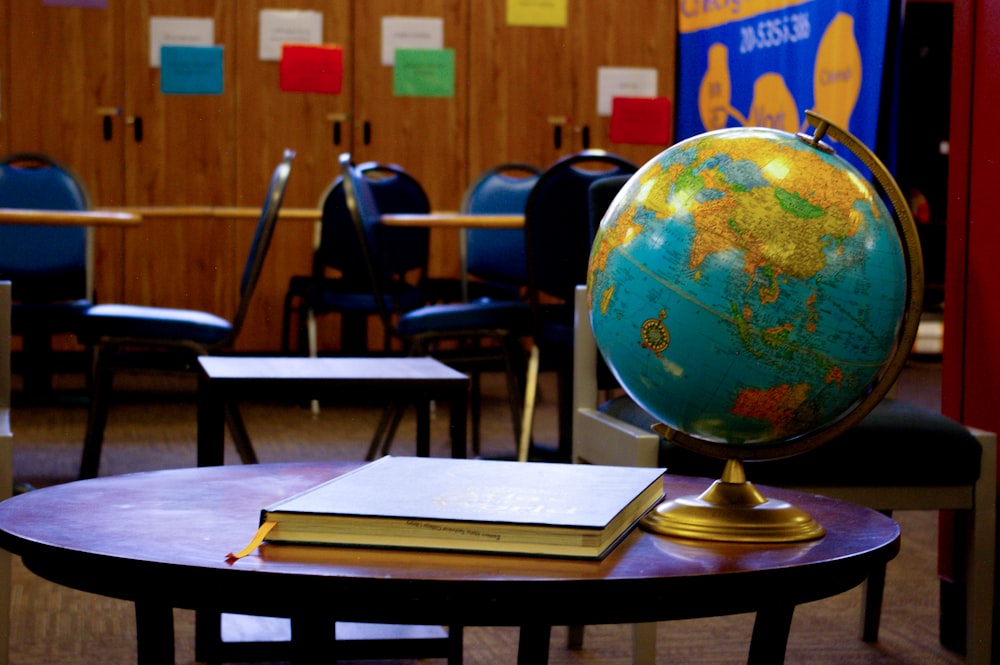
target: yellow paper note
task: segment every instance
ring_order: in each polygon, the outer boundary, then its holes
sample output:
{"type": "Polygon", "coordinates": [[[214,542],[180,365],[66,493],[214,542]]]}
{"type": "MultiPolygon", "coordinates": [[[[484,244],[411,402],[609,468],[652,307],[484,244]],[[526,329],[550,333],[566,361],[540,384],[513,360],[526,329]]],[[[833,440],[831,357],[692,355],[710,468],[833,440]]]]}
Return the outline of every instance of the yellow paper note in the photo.
{"type": "Polygon", "coordinates": [[[507,0],[506,16],[508,25],[517,26],[556,27],[566,27],[568,18],[568,0],[507,0]]]}

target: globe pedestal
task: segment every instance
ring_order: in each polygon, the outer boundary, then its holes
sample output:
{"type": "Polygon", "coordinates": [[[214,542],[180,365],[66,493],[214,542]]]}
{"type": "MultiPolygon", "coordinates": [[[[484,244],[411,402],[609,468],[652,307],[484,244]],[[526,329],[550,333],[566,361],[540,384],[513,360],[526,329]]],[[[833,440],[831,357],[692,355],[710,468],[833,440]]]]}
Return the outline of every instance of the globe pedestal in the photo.
{"type": "Polygon", "coordinates": [[[697,496],[685,496],[663,502],[651,511],[641,522],[642,528],[665,535],[703,540],[730,542],[797,542],[818,539],[825,534],[823,527],[804,511],[786,502],[765,498],[746,478],[742,463],[736,459],[729,459],[721,479],[716,481],[704,492],[697,496]]]}

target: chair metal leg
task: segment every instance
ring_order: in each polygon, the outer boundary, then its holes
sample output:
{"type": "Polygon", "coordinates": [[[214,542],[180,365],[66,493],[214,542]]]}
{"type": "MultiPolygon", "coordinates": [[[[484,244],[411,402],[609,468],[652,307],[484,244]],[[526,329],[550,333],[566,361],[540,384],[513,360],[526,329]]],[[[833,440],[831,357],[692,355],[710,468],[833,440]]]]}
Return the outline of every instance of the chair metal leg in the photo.
{"type": "Polygon", "coordinates": [[[286,293],[283,304],[281,336],[281,345],[282,353],[287,355],[290,351],[290,336],[291,322],[292,304],[294,297],[290,290],[286,293]]]}
{"type": "MultiPolygon", "coordinates": [[[[306,309],[307,315],[306,323],[309,352],[309,357],[314,358],[318,357],[318,336],[315,312],[311,306],[306,309]]],[[[313,399],[310,403],[310,409],[313,416],[318,416],[320,412],[319,399],[313,399]]]]}
{"type": "Polygon", "coordinates": [[[379,453],[383,456],[388,453],[394,436],[405,407],[397,402],[393,402],[384,409],[372,438],[365,460],[370,461],[374,460],[379,453]]]}
{"type": "Polygon", "coordinates": [[[470,372],[470,379],[471,383],[470,392],[471,436],[471,444],[474,457],[481,453],[481,374],[478,372],[470,372]]]}
{"type": "Polygon", "coordinates": [[[524,462],[528,460],[533,424],[534,411],[537,392],[537,385],[539,369],[539,352],[538,345],[533,345],[530,351],[526,381],[524,409],[522,413],[522,423],[518,448],[518,461],[524,462]]]}
{"type": "Polygon", "coordinates": [[[236,448],[241,460],[245,464],[254,464],[258,463],[258,459],[254,450],[237,402],[227,402],[225,408],[226,420],[236,448]]]}
{"type": "Polygon", "coordinates": [[[504,348],[505,374],[512,419],[512,423],[515,439],[520,444],[524,427],[523,414],[523,401],[524,397],[520,377],[522,372],[526,372],[523,350],[518,339],[514,338],[507,338],[502,341],[504,348]]]}
{"type": "Polygon", "coordinates": [[[114,368],[112,359],[117,351],[116,347],[109,345],[96,347],[92,383],[91,396],[79,474],[80,479],[95,478],[98,473],[104,435],[113,387],[114,368]]]}

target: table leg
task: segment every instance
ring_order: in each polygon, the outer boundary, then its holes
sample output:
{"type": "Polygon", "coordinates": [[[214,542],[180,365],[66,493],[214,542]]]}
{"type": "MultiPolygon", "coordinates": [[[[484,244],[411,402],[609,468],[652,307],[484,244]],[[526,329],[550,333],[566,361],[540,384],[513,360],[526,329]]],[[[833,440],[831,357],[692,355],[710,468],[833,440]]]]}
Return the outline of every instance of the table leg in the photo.
{"type": "Polygon", "coordinates": [[[331,617],[318,617],[314,615],[306,615],[292,618],[292,665],[314,665],[318,663],[337,663],[336,644],[336,623],[331,617]]]}
{"type": "Polygon", "coordinates": [[[221,648],[222,644],[221,627],[221,613],[217,611],[197,610],[195,614],[195,660],[199,663],[221,663],[221,648]]]}
{"type": "Polygon", "coordinates": [[[430,457],[430,412],[431,404],[430,400],[424,399],[419,399],[414,402],[417,410],[416,455],[420,457],[430,457]]]}
{"type": "Polygon", "coordinates": [[[764,608],[758,611],[755,619],[748,659],[748,665],[781,665],[784,661],[788,638],[794,610],[793,605],[764,608]]]}
{"type": "Polygon", "coordinates": [[[526,625],[520,627],[520,635],[518,649],[517,665],[547,665],[551,631],[551,625],[526,625]]]}
{"type": "Polygon", "coordinates": [[[197,401],[197,463],[198,467],[207,466],[217,466],[224,464],[225,426],[225,403],[223,397],[207,378],[199,376],[199,381],[197,401]]]}
{"type": "Polygon", "coordinates": [[[137,640],[137,665],[174,665],[174,636],[172,608],[152,603],[137,601],[135,605],[137,640]]]}

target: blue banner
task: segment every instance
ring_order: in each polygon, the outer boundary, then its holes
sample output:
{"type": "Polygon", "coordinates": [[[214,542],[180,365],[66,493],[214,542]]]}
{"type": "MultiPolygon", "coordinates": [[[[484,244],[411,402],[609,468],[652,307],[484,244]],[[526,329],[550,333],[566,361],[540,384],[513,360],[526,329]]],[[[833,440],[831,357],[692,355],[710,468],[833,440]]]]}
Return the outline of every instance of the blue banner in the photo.
{"type": "Polygon", "coordinates": [[[706,131],[727,127],[762,126],[796,132],[806,128],[805,110],[812,110],[851,132],[871,148],[875,146],[890,0],[679,0],[679,71],[676,139],[683,139],[706,131]]]}

